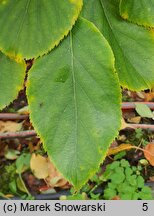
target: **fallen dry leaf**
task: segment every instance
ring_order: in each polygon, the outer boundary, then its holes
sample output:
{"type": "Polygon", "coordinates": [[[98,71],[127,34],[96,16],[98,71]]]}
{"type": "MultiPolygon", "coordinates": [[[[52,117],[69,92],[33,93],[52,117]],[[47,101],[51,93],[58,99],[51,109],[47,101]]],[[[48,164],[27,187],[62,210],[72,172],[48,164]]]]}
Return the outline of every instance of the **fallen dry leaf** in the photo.
{"type": "Polygon", "coordinates": [[[128,91],[127,90],[127,94],[131,99],[132,97],[133,101],[143,101],[145,97],[144,94],[144,92],[128,91]]]}
{"type": "Polygon", "coordinates": [[[65,189],[70,187],[69,183],[68,182],[57,170],[53,164],[53,162],[52,164],[48,158],[48,168],[49,174],[47,178],[45,180],[47,184],[51,187],[59,187],[64,189],[65,187],[65,189]]]}
{"type": "Polygon", "coordinates": [[[37,177],[39,179],[45,179],[48,175],[48,159],[38,154],[37,155],[34,153],[33,152],[30,162],[30,167],[32,171],[36,178],[37,177]]]}
{"type": "Polygon", "coordinates": [[[146,145],[144,149],[144,155],[145,157],[153,167],[154,165],[154,143],[150,143],[146,145]]]}
{"type": "Polygon", "coordinates": [[[154,182],[154,176],[152,176],[148,179],[153,182],[154,182]]]}
{"type": "Polygon", "coordinates": [[[6,151],[8,148],[8,147],[7,143],[0,140],[0,157],[3,157],[5,155],[6,151]]]}
{"type": "Polygon", "coordinates": [[[146,93],[145,96],[145,101],[153,101],[154,97],[154,92],[149,92],[151,93],[146,93]]]}
{"type": "Polygon", "coordinates": [[[6,159],[11,160],[16,160],[18,157],[20,153],[18,150],[11,149],[7,149],[4,155],[6,159]]]}
{"type": "Polygon", "coordinates": [[[14,197],[14,195],[12,194],[8,194],[4,195],[4,197],[5,198],[9,199],[14,197]]]}
{"type": "Polygon", "coordinates": [[[39,140],[35,146],[34,143],[30,141],[29,140],[28,144],[30,152],[30,153],[34,153],[32,152],[39,150],[41,146],[42,142],[40,141],[39,140]]]}
{"type": "Polygon", "coordinates": [[[9,132],[13,132],[20,131],[22,127],[22,123],[18,123],[11,121],[5,121],[7,122],[3,121],[0,121],[0,132],[2,133],[9,132]]]}
{"type": "Polygon", "coordinates": [[[114,148],[110,148],[107,154],[107,156],[114,155],[120,152],[125,150],[129,150],[135,148],[133,145],[129,144],[123,144],[119,145],[119,146],[114,148]]]}
{"type": "Polygon", "coordinates": [[[33,153],[30,162],[30,166],[33,173],[38,179],[44,179],[48,187],[52,188],[56,187],[65,188],[65,189],[70,187],[70,185],[66,179],[59,173],[53,164],[49,159],[38,154],[33,153]]]}
{"type": "Polygon", "coordinates": [[[140,98],[144,100],[145,98],[146,97],[144,92],[136,92],[137,96],[140,98]]]}
{"type": "Polygon", "coordinates": [[[29,108],[30,107],[27,106],[23,107],[17,111],[19,114],[26,114],[24,115],[29,114],[29,108]]]}
{"type": "Polygon", "coordinates": [[[135,116],[137,117],[129,118],[126,120],[131,123],[139,124],[141,120],[141,116],[135,116]]]}

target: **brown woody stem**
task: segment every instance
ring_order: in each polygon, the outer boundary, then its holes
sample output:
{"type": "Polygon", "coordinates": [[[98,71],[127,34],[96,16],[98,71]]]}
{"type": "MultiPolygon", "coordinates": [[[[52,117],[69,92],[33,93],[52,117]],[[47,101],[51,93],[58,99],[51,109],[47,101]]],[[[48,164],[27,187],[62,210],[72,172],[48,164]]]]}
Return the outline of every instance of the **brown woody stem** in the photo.
{"type": "Polygon", "coordinates": [[[1,133],[0,134],[0,139],[7,139],[22,138],[26,138],[30,137],[35,136],[37,135],[35,131],[33,130],[28,130],[26,131],[13,132],[1,133]]]}

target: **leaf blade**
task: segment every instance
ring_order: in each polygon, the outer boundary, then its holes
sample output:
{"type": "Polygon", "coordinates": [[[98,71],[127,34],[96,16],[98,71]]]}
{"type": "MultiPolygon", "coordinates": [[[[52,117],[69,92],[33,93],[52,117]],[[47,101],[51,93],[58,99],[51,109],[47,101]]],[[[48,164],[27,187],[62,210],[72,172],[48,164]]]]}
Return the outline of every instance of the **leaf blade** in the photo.
{"type": "Polygon", "coordinates": [[[112,140],[117,134],[120,124],[121,113],[120,104],[121,98],[118,80],[114,70],[114,56],[107,42],[94,25],[84,19],[80,18],[77,23],[72,32],[58,47],[47,56],[36,62],[30,72],[27,92],[29,104],[31,112],[31,119],[35,128],[42,139],[46,150],[59,171],[78,189],[96,172],[100,163],[106,155],[109,146],[112,140]],[[46,80],[48,88],[40,83],[46,80]],[[35,110],[40,112],[36,115],[35,110]],[[110,89],[107,88],[110,83],[110,89]],[[113,122],[112,125],[108,119],[113,122]],[[39,84],[40,88],[36,88],[39,84]]]}
{"type": "Polygon", "coordinates": [[[113,50],[115,57],[115,61],[116,69],[118,73],[121,85],[129,89],[138,91],[140,90],[153,88],[154,84],[154,36],[154,31],[136,25],[132,23],[127,22],[120,17],[119,12],[119,0],[107,0],[109,1],[101,0],[84,0],[84,6],[82,11],[82,15],[86,18],[94,23],[104,35],[110,44],[113,50]]]}
{"type": "Polygon", "coordinates": [[[123,18],[128,20],[139,25],[142,25],[146,27],[154,27],[154,3],[153,1],[141,0],[140,1],[134,0],[121,0],[120,3],[120,13],[123,18]]]}
{"type": "Polygon", "coordinates": [[[8,105],[9,105],[10,102],[16,98],[19,91],[20,90],[23,88],[23,84],[25,75],[25,63],[21,62],[22,63],[18,63],[10,59],[0,52],[0,109],[2,109],[8,105]]]}
{"type": "Polygon", "coordinates": [[[6,3],[0,2],[0,14],[1,18],[0,23],[0,29],[2,30],[0,36],[0,46],[2,51],[6,54],[12,57],[12,56],[18,59],[24,58],[29,59],[36,58],[43,55],[48,52],[56,46],[68,33],[74,24],[77,19],[79,14],[82,7],[82,0],[67,0],[63,1],[59,0],[46,1],[26,0],[18,1],[20,0],[8,0],[4,2],[6,3]],[[14,29],[11,32],[10,29],[14,29]],[[7,21],[5,20],[7,16],[7,21]]]}

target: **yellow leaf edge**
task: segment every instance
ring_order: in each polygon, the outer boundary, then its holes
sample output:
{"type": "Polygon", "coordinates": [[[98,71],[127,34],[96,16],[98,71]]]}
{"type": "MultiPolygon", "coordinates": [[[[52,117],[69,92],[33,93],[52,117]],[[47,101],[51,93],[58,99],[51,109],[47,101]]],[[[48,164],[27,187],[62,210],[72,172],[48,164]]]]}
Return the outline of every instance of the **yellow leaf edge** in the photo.
{"type": "Polygon", "coordinates": [[[72,21],[68,28],[64,31],[63,35],[59,37],[60,38],[55,41],[55,42],[50,45],[48,49],[41,52],[40,52],[34,56],[22,56],[22,54],[18,53],[17,55],[13,53],[6,52],[2,47],[0,47],[0,51],[4,53],[4,54],[12,59],[13,59],[18,62],[20,62],[24,59],[27,60],[36,59],[45,55],[46,55],[53,49],[57,46],[58,46],[60,42],[65,38],[63,37],[66,37],[73,27],[78,18],[83,6],[83,0],[68,0],[71,1],[69,2],[78,6],[78,8],[72,19],[72,21]]]}
{"type": "Polygon", "coordinates": [[[12,100],[6,104],[5,104],[1,106],[0,107],[0,111],[5,108],[9,106],[17,97],[19,93],[23,88],[24,79],[26,74],[26,65],[25,61],[20,59],[19,61],[18,59],[18,61],[12,58],[9,59],[16,61],[15,62],[21,66],[21,72],[23,79],[22,83],[19,84],[21,85],[16,86],[16,90],[13,95],[12,98],[12,100]]]}
{"type": "Polygon", "coordinates": [[[152,25],[145,22],[146,23],[141,23],[136,21],[136,23],[134,20],[130,19],[128,14],[126,13],[127,14],[122,13],[121,9],[122,1],[124,0],[120,0],[119,7],[119,11],[120,15],[124,20],[137,25],[140,26],[141,26],[148,29],[153,29],[154,28],[154,24],[152,25]]]}
{"type": "MultiPolygon", "coordinates": [[[[102,38],[106,43],[111,53],[111,61],[113,65],[113,76],[117,82],[118,89],[116,90],[119,90],[119,97],[117,102],[119,105],[119,121],[118,123],[119,125],[112,138],[109,142],[107,150],[103,153],[101,158],[96,169],[91,170],[91,171],[89,174],[88,179],[77,185],[74,184],[71,179],[66,176],[62,173],[61,169],[58,168],[55,162],[49,154],[48,156],[49,158],[53,164],[56,168],[59,173],[69,182],[73,185],[75,190],[78,191],[82,188],[82,186],[86,184],[88,180],[94,176],[94,175],[98,170],[101,163],[103,162],[107,155],[108,151],[109,148],[112,142],[118,135],[121,128],[122,110],[121,112],[122,98],[121,89],[120,87],[119,78],[115,68],[115,58],[112,50],[111,47],[108,42],[103,35],[95,25],[91,22],[87,20],[90,23],[93,30],[95,32],[99,33],[102,38]]],[[[47,152],[47,150],[45,142],[43,137],[39,131],[36,124],[33,122],[32,115],[33,112],[30,105],[33,100],[33,97],[29,97],[28,90],[29,86],[33,84],[28,81],[27,84],[26,93],[28,100],[30,114],[29,119],[30,117],[30,121],[33,125],[35,129],[43,144],[43,146],[46,152],[47,152]]],[[[29,72],[30,73],[33,67],[32,67],[29,72]]],[[[81,18],[81,19],[86,20],[85,18],[81,18]]]]}

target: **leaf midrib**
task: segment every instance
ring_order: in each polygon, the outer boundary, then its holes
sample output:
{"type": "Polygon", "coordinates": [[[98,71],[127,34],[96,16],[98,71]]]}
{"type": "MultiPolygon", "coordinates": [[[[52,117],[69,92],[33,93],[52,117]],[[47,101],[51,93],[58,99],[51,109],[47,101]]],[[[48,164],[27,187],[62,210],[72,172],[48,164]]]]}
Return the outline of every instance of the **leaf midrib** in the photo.
{"type": "Polygon", "coordinates": [[[71,59],[71,69],[72,75],[73,91],[74,106],[75,116],[75,125],[77,130],[77,124],[78,114],[77,105],[76,90],[76,81],[75,77],[74,64],[74,56],[73,45],[73,41],[72,32],[70,32],[70,43],[71,59]]]}
{"type": "MultiPolygon", "coordinates": [[[[75,129],[75,140],[74,147],[75,147],[74,151],[74,155],[76,158],[76,165],[78,162],[78,155],[77,151],[78,139],[77,140],[78,132],[78,113],[77,104],[76,89],[76,81],[75,77],[74,64],[74,57],[73,44],[73,40],[72,31],[70,31],[70,46],[71,62],[71,66],[72,78],[73,90],[73,94],[74,108],[75,124],[74,131],[75,129]]],[[[76,174],[76,183],[78,178],[76,174]]]]}

